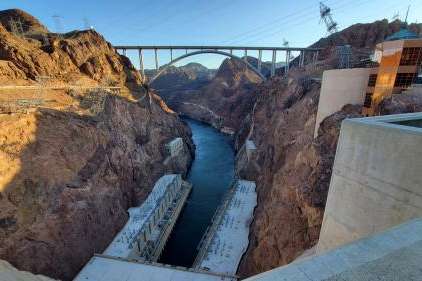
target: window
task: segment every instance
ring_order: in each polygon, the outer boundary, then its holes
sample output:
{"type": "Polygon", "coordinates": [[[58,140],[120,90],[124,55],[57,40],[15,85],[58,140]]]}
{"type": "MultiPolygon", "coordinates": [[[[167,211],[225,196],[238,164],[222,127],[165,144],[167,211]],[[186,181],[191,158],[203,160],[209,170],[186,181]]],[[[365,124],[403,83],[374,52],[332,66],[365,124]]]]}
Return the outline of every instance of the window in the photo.
{"type": "Polygon", "coordinates": [[[369,77],[368,86],[370,87],[374,87],[376,84],[377,78],[377,74],[371,74],[369,77]]]}
{"type": "Polygon", "coordinates": [[[410,86],[413,82],[415,78],[415,74],[413,73],[398,73],[396,77],[395,83],[394,87],[399,87],[406,88],[410,86]]]}
{"type": "Polygon", "coordinates": [[[372,103],[372,97],[373,93],[366,93],[365,97],[364,106],[364,107],[369,108],[371,107],[372,103]]]}
{"type": "Polygon", "coordinates": [[[411,48],[405,48],[403,49],[401,58],[400,65],[420,65],[422,60],[422,48],[413,47],[411,48]]]}

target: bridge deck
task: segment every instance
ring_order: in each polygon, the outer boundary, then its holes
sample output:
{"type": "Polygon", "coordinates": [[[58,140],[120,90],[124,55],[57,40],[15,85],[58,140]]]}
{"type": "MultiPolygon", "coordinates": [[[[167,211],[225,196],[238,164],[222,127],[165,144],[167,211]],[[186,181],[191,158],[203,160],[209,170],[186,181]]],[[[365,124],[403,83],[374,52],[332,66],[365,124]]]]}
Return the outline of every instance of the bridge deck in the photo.
{"type": "Polygon", "coordinates": [[[187,45],[183,46],[173,45],[175,46],[167,45],[118,45],[113,47],[116,49],[135,50],[143,49],[141,50],[170,50],[168,49],[177,50],[211,50],[215,49],[226,50],[254,50],[285,51],[319,51],[323,49],[319,48],[294,47],[270,47],[248,46],[217,46],[219,45],[201,46],[187,45]]]}

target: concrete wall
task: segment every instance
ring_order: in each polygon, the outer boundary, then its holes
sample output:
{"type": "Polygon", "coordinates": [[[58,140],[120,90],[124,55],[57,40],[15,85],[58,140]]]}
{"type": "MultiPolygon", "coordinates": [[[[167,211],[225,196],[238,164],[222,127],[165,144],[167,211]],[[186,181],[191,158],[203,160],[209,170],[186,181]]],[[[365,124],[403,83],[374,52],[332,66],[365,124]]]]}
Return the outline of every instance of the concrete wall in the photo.
{"type": "Polygon", "coordinates": [[[422,128],[395,125],[387,122],[422,119],[422,113],[417,113],[345,120],[342,125],[339,142],[337,149],[320,238],[317,248],[317,254],[355,240],[396,225],[413,218],[422,217],[422,128]]]}
{"type": "Polygon", "coordinates": [[[323,73],[322,83],[321,88],[318,108],[314,135],[316,138],[320,123],[328,116],[340,110],[345,104],[358,104],[363,105],[368,82],[371,69],[367,68],[355,68],[353,69],[348,69],[328,70],[323,73]]]}

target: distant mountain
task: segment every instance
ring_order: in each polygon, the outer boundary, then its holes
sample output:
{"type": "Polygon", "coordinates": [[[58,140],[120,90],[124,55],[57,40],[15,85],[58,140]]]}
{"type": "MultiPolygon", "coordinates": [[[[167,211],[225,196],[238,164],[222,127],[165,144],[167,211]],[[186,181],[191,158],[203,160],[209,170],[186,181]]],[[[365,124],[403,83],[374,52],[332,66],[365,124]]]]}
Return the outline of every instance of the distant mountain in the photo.
{"type": "MultiPolygon", "coordinates": [[[[215,74],[216,70],[210,69],[198,63],[190,63],[180,67],[174,66],[169,66],[156,80],[151,83],[151,87],[158,90],[167,89],[192,89],[197,88],[203,85],[211,80],[215,74]]],[[[156,71],[154,70],[146,70],[147,77],[151,78],[155,75],[156,71]]]]}

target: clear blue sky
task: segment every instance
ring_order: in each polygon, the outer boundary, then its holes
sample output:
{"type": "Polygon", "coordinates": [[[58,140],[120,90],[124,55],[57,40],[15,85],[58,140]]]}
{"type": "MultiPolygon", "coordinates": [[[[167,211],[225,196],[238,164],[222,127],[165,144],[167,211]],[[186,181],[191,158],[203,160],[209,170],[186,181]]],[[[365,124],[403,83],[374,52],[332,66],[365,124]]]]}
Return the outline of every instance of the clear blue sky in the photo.
{"type": "MultiPolygon", "coordinates": [[[[319,21],[319,0],[171,0],[128,0],[124,1],[108,0],[97,1],[85,0],[0,0],[0,9],[15,8],[23,9],[38,18],[52,31],[56,31],[58,27],[53,19],[53,15],[59,15],[63,31],[67,31],[84,28],[87,22],[113,44],[175,45],[179,44],[204,45],[210,44],[229,45],[241,45],[280,46],[285,38],[291,46],[307,46],[326,35],[325,28],[319,21]]],[[[403,19],[409,4],[411,7],[409,22],[422,22],[422,0],[327,0],[323,1],[332,8],[334,18],[341,29],[358,22],[364,23],[384,18],[390,19],[398,12],[403,19]]],[[[222,57],[212,55],[196,56],[184,62],[194,61],[202,63],[209,67],[218,67],[222,57]]],[[[153,57],[152,53],[146,55],[146,66],[152,68],[153,57]]],[[[161,63],[168,63],[169,55],[163,52],[160,56],[161,63]]],[[[135,64],[138,64],[134,54],[129,54],[135,64]]],[[[264,59],[270,60],[270,53],[264,55],[264,59]]]]}

